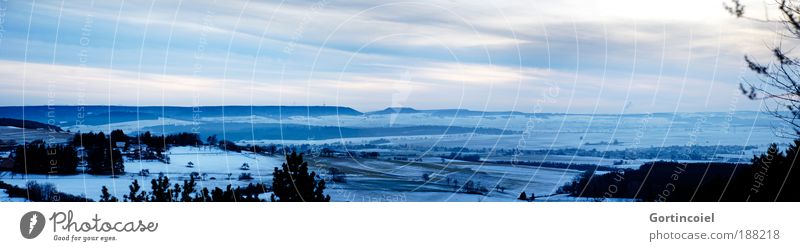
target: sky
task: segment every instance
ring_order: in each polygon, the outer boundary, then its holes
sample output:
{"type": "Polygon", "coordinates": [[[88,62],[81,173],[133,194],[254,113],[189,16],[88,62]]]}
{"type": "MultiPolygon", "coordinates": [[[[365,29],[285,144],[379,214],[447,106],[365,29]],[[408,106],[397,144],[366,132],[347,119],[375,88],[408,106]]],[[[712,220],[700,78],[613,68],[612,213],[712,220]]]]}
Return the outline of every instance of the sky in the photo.
{"type": "MultiPolygon", "coordinates": [[[[721,1],[597,1],[593,0],[541,1],[229,1],[78,1],[0,1],[0,89],[0,105],[131,105],[154,106],[257,105],[313,105],[346,106],[362,111],[380,110],[389,107],[413,107],[419,109],[459,108],[476,110],[572,113],[626,113],[761,110],[761,104],[742,97],[737,84],[750,76],[743,59],[745,54],[767,62],[770,47],[791,42],[776,35],[779,25],[736,19],[725,11],[721,1]]],[[[746,2],[748,15],[770,17],[762,1],[746,2]]]]}

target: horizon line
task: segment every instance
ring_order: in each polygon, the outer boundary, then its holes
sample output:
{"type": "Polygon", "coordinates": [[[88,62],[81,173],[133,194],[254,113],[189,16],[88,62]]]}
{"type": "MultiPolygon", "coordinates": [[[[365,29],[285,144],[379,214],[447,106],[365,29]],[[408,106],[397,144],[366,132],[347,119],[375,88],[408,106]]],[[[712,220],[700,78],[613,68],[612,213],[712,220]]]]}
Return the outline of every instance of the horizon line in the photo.
{"type": "MultiPolygon", "coordinates": [[[[697,111],[685,112],[665,111],[649,112],[627,113],[622,112],[618,113],[609,113],[605,112],[593,113],[588,113],[540,112],[530,112],[515,110],[475,110],[467,108],[426,108],[420,109],[412,107],[388,107],[376,110],[370,110],[365,112],[349,106],[335,105],[247,105],[243,104],[223,105],[204,105],[198,106],[176,105],[124,105],[116,104],[112,105],[98,104],[85,104],[81,105],[67,104],[47,105],[49,104],[37,104],[35,105],[0,105],[0,108],[33,107],[76,107],[80,106],[87,107],[141,107],[185,108],[220,107],[307,107],[305,108],[316,107],[347,108],[364,114],[392,109],[412,109],[418,111],[462,110],[465,111],[489,113],[520,113],[529,115],[538,114],[573,115],[640,115],[651,114],[708,113],[730,113],[730,110],[724,111],[697,111]]],[[[733,113],[745,112],[768,113],[764,111],[746,110],[738,110],[733,113]]]]}

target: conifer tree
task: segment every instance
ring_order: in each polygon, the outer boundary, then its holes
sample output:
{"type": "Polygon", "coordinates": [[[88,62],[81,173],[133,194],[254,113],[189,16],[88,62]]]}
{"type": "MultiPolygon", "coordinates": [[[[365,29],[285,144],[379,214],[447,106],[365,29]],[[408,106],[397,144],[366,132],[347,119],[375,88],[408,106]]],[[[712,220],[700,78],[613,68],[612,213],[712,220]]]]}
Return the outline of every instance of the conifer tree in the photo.
{"type": "Polygon", "coordinates": [[[110,194],[106,186],[102,186],[101,191],[101,197],[99,201],[102,202],[117,202],[118,200],[117,198],[111,195],[110,194]]]}
{"type": "Polygon", "coordinates": [[[151,182],[152,191],[150,201],[159,202],[170,202],[172,199],[172,195],[171,197],[172,190],[170,186],[169,178],[165,176],[161,175],[156,179],[152,179],[151,182]]]}
{"type": "Polygon", "coordinates": [[[134,180],[130,186],[129,187],[130,191],[128,195],[124,195],[123,197],[125,201],[136,202],[143,202],[147,201],[147,196],[145,191],[140,192],[141,188],[141,187],[138,182],[138,180],[134,180]]]}
{"type": "Polygon", "coordinates": [[[181,196],[180,201],[185,202],[189,202],[193,201],[192,194],[195,193],[196,188],[196,184],[194,176],[190,175],[190,177],[189,181],[184,180],[183,189],[181,193],[181,196]]]}
{"type": "Polygon", "coordinates": [[[326,202],[330,201],[330,195],[324,195],[325,181],[321,179],[318,180],[315,172],[309,172],[307,162],[303,161],[303,154],[292,153],[286,156],[286,160],[281,169],[275,168],[273,174],[273,193],[270,197],[271,201],[288,202],[326,202]]]}

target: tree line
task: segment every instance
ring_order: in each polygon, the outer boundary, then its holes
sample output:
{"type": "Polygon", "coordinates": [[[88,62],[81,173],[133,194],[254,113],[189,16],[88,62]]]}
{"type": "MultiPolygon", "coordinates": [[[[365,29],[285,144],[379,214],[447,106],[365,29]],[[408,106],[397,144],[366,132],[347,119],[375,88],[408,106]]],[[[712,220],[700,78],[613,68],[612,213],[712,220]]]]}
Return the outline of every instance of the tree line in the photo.
{"type": "Polygon", "coordinates": [[[800,201],[800,179],[797,172],[790,172],[798,155],[800,140],[799,139],[782,152],[776,144],[772,144],[766,153],[753,157],[750,164],[718,163],[697,163],[657,162],[647,163],[634,170],[617,170],[602,174],[595,174],[593,170],[588,170],[560,188],[560,193],[567,193],[573,196],[601,198],[625,198],[646,201],[677,201],[681,202],[694,201],[706,202],[723,201],[800,201]]]}
{"type": "Polygon", "coordinates": [[[24,187],[13,185],[0,181],[0,189],[5,190],[9,197],[24,198],[30,201],[39,202],[92,202],[93,200],[83,197],[69,194],[58,191],[55,186],[49,183],[40,184],[35,181],[28,181],[24,187]]]}
{"type": "Polygon", "coordinates": [[[48,144],[41,140],[37,140],[27,144],[17,146],[13,152],[14,162],[12,171],[19,173],[50,174],[73,174],[77,173],[77,167],[79,163],[79,159],[75,148],[69,146],[57,144],[48,144]]]}
{"type": "Polygon", "coordinates": [[[115,130],[107,135],[101,132],[76,133],[67,144],[49,144],[39,140],[15,146],[12,156],[14,163],[12,171],[19,173],[46,174],[74,174],[78,172],[77,168],[84,161],[87,173],[96,174],[110,174],[114,175],[124,173],[124,160],[122,151],[132,144],[140,144],[148,147],[148,153],[139,153],[141,157],[152,153],[154,158],[163,158],[163,152],[171,146],[193,146],[202,145],[199,135],[191,133],[182,133],[163,135],[153,135],[148,131],[138,135],[128,136],[121,130],[115,130]],[[118,142],[123,146],[117,146],[118,142]]]}
{"type": "MultiPolygon", "coordinates": [[[[209,190],[206,186],[198,190],[194,176],[190,176],[190,180],[184,180],[182,184],[178,183],[171,183],[169,177],[160,174],[159,177],[151,180],[151,190],[146,192],[138,182],[138,180],[134,180],[129,187],[129,192],[123,196],[121,201],[128,202],[256,202],[265,200],[257,198],[259,194],[268,192],[270,189],[263,184],[255,184],[251,183],[244,187],[240,187],[232,188],[232,185],[228,185],[224,190],[218,187],[209,190]]],[[[106,186],[102,186],[101,191],[100,202],[117,202],[121,200],[110,194],[106,186]]]]}
{"type": "Polygon", "coordinates": [[[108,137],[102,132],[96,133],[77,133],[73,138],[70,145],[75,148],[80,147],[84,148],[87,173],[98,174],[108,174],[115,175],[124,173],[124,160],[121,151],[113,145],[115,141],[121,131],[117,130],[112,132],[108,137]]]}

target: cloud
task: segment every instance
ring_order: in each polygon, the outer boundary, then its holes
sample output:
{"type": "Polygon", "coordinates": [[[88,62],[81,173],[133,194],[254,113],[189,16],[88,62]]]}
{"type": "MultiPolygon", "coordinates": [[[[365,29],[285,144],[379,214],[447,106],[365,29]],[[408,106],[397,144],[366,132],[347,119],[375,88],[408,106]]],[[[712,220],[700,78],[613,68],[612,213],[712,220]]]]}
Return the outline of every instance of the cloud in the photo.
{"type": "MultiPolygon", "coordinates": [[[[628,96],[640,111],[703,110],[723,110],[740,77],[747,74],[742,64],[742,55],[767,56],[769,46],[781,42],[773,32],[781,27],[738,20],[725,13],[720,4],[713,1],[588,1],[572,0],[537,2],[427,1],[421,2],[324,0],[279,2],[245,1],[142,1],[65,1],[61,1],[9,2],[5,33],[0,43],[3,86],[11,91],[4,93],[6,105],[20,105],[23,86],[26,104],[51,102],[48,92],[58,91],[61,103],[77,102],[76,83],[84,83],[86,99],[93,103],[193,105],[199,95],[203,104],[311,104],[334,103],[369,110],[400,103],[423,108],[530,109],[543,89],[553,84],[562,88],[561,99],[547,106],[548,112],[583,111],[617,112],[628,96]],[[159,94],[164,93],[193,93],[187,96],[159,94]],[[87,57],[78,56],[85,49],[87,57]]],[[[742,106],[757,110],[754,104],[742,106]]]]}

